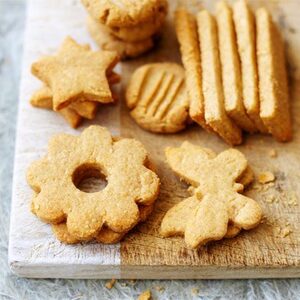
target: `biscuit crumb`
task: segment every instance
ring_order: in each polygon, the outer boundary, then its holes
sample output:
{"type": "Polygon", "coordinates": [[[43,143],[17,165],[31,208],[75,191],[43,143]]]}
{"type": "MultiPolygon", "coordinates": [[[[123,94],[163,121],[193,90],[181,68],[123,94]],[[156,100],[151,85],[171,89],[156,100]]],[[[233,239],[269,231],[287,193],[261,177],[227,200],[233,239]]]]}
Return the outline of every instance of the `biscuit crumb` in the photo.
{"type": "Polygon", "coordinates": [[[198,295],[199,293],[199,288],[192,288],[191,291],[192,295],[198,295]]]}
{"type": "Polygon", "coordinates": [[[272,148],[269,152],[269,156],[272,158],[274,158],[278,156],[277,150],[273,149],[272,148]]]}
{"type": "Polygon", "coordinates": [[[262,184],[270,183],[271,182],[275,181],[275,176],[272,172],[268,171],[264,172],[263,172],[258,175],[258,182],[262,184]]]}
{"type": "Polygon", "coordinates": [[[123,287],[127,287],[129,285],[125,282],[121,282],[120,285],[123,287]]]}
{"type": "MultiPolygon", "coordinates": [[[[276,235],[277,237],[284,238],[288,236],[292,233],[292,231],[290,227],[290,225],[286,225],[286,227],[275,227],[276,235]]],[[[285,224],[289,224],[288,222],[285,224]]]]}
{"type": "Polygon", "coordinates": [[[141,295],[140,293],[140,296],[138,298],[138,300],[151,300],[152,296],[151,298],[151,291],[149,290],[144,291],[141,295]]]}
{"type": "Polygon", "coordinates": [[[274,203],[274,202],[276,199],[274,195],[272,195],[268,197],[265,199],[265,202],[270,203],[274,203]]]}
{"type": "Polygon", "coordinates": [[[287,202],[289,206],[297,206],[298,204],[298,200],[296,194],[293,192],[289,192],[287,195],[288,201],[289,202],[287,202]]]}
{"type": "Polygon", "coordinates": [[[137,281],[136,279],[132,279],[130,281],[129,279],[129,283],[132,285],[135,285],[137,281]]]}
{"type": "Polygon", "coordinates": [[[288,236],[288,235],[292,233],[291,229],[288,227],[286,227],[282,229],[281,232],[281,236],[284,238],[288,236]]]}
{"type": "Polygon", "coordinates": [[[107,289],[112,289],[114,286],[116,282],[116,279],[112,279],[106,283],[105,286],[107,289]]]}
{"type": "Polygon", "coordinates": [[[159,292],[163,292],[165,289],[166,288],[160,285],[157,286],[155,286],[155,290],[159,292]]]}

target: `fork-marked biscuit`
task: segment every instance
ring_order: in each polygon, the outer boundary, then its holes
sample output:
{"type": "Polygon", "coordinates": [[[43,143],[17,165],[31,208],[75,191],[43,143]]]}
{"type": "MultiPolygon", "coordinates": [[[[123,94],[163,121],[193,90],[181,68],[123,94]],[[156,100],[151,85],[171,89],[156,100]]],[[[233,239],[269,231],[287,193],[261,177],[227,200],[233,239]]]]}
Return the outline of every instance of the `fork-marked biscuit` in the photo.
{"type": "Polygon", "coordinates": [[[185,86],[184,71],[180,65],[173,63],[154,63],[145,65],[137,69],[134,73],[127,88],[126,95],[127,105],[131,111],[131,115],[140,126],[150,131],[165,133],[177,132],[185,128],[188,115],[188,99],[185,86]]]}

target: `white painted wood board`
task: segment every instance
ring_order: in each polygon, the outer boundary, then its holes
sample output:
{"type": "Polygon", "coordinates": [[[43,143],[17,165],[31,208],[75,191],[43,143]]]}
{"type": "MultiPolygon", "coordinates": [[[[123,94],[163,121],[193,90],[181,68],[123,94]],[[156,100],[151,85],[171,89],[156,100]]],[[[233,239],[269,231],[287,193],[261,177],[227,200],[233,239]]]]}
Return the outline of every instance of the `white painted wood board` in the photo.
{"type": "MultiPolygon", "coordinates": [[[[168,145],[178,145],[185,139],[210,147],[219,152],[227,147],[223,142],[214,136],[206,133],[195,126],[180,134],[163,136],[149,133],[142,130],[131,120],[125,105],[110,106],[100,110],[95,121],[88,122],[78,130],[72,130],[60,116],[50,111],[34,108],[29,105],[29,97],[42,84],[30,74],[30,64],[42,55],[53,53],[68,34],[81,43],[92,43],[85,27],[86,14],[79,0],[30,0],[28,4],[28,13],[24,47],[23,71],[20,93],[11,217],[9,253],[9,263],[13,272],[21,276],[43,278],[47,277],[74,278],[153,278],[161,279],[174,278],[235,278],[300,277],[300,207],[291,207],[285,202],[270,205],[264,202],[265,195],[254,190],[248,193],[259,201],[268,220],[275,222],[277,226],[283,226],[288,220],[293,226],[293,233],[284,240],[275,236],[275,227],[263,224],[251,232],[240,234],[237,238],[214,243],[196,251],[186,250],[182,239],[161,239],[158,234],[159,223],[166,210],[186,196],[186,188],[172,173],[164,162],[163,148],[168,145]],[[145,145],[158,168],[158,173],[162,181],[161,193],[154,212],[146,223],[140,226],[121,243],[115,245],[87,244],[70,246],[62,244],[55,239],[48,224],[44,224],[31,213],[29,209],[32,192],[25,180],[26,170],[30,163],[46,153],[48,140],[54,133],[65,132],[77,134],[85,127],[91,124],[98,124],[108,127],[113,134],[134,137],[142,141],[145,145]]],[[[247,136],[245,144],[238,148],[246,155],[255,171],[273,170],[278,178],[274,190],[281,196],[281,191],[300,193],[300,134],[297,129],[300,125],[299,78],[300,23],[298,15],[300,4],[296,0],[284,1],[253,1],[255,6],[265,3],[275,16],[281,25],[288,43],[288,54],[291,67],[290,74],[293,78],[291,97],[293,104],[295,136],[293,142],[285,145],[277,143],[270,137],[264,137],[259,135],[247,136]],[[267,153],[272,148],[278,150],[279,157],[272,161],[267,153]]],[[[122,64],[123,90],[131,73],[137,66],[150,61],[170,60],[179,62],[178,49],[172,26],[167,26],[159,47],[151,53],[140,59],[122,64]]],[[[212,8],[212,1],[206,0],[204,5],[212,8]]],[[[195,1],[184,1],[192,6],[195,1]]]]}

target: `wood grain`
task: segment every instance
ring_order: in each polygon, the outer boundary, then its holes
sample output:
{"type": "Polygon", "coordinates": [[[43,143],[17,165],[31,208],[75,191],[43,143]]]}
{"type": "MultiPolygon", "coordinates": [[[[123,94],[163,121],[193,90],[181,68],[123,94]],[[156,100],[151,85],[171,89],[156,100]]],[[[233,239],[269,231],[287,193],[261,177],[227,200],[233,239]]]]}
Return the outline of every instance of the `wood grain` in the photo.
{"type": "MultiPolygon", "coordinates": [[[[185,140],[204,146],[209,147],[218,152],[228,148],[224,142],[215,136],[205,132],[198,126],[193,126],[182,133],[174,135],[159,135],[146,132],[136,126],[130,117],[127,108],[123,105],[121,109],[121,131],[122,135],[133,137],[142,141],[151,154],[162,182],[161,192],[153,214],[145,224],[139,226],[137,230],[126,238],[121,244],[121,277],[130,277],[134,274],[138,276],[153,278],[160,276],[164,278],[230,278],[253,277],[292,277],[300,275],[299,263],[300,259],[300,209],[298,205],[288,204],[290,195],[300,195],[299,181],[300,177],[300,153],[299,149],[300,141],[300,135],[297,129],[300,123],[299,82],[295,76],[298,66],[292,65],[293,70],[290,89],[294,122],[294,138],[292,142],[287,144],[280,144],[270,137],[257,134],[252,136],[246,136],[243,145],[236,148],[245,153],[256,174],[268,170],[274,172],[277,179],[275,185],[264,192],[250,188],[246,193],[261,204],[265,217],[264,223],[257,228],[248,232],[243,232],[233,239],[226,239],[206,246],[198,250],[187,250],[182,238],[161,239],[158,230],[162,219],[167,210],[187,196],[186,185],[175,176],[165,162],[163,149],[168,146],[178,146],[185,140]],[[278,236],[278,228],[286,228],[288,222],[293,233],[284,238],[278,236]],[[278,158],[271,158],[269,153],[272,148],[278,152],[278,158]],[[278,203],[268,203],[269,195],[275,195],[278,203]],[[141,273],[136,271],[137,266],[141,273]]],[[[139,61],[123,64],[123,89],[126,89],[126,81],[135,68],[147,61],[161,61],[165,60],[179,62],[177,45],[171,17],[161,42],[161,47],[139,61]],[[169,49],[174,49],[171,54],[169,49]]],[[[281,8],[280,3],[270,5],[270,1],[252,1],[253,7],[257,7],[263,2],[267,2],[269,8],[281,26],[285,34],[290,31],[288,20],[295,18],[295,12],[286,9],[287,5],[296,6],[296,1],[290,1],[285,6],[285,12],[281,8]]],[[[213,1],[202,1],[202,5],[211,9],[213,1]]],[[[293,30],[296,35],[300,34],[300,21],[293,30]]],[[[289,37],[289,50],[291,55],[291,44],[294,40],[289,37]]],[[[192,10],[196,11],[199,7],[195,5],[192,10]]]]}
{"type": "MultiPolygon", "coordinates": [[[[41,55],[53,53],[66,35],[70,35],[83,44],[91,41],[85,29],[85,13],[79,1],[69,0],[62,1],[56,0],[48,1],[30,0],[28,14],[17,135],[9,250],[9,261],[12,271],[21,276],[34,277],[86,278],[155,278],[159,279],[178,278],[250,278],[273,277],[300,277],[300,209],[299,205],[300,185],[300,101],[300,60],[299,56],[300,40],[299,1],[295,0],[283,1],[256,0],[250,1],[254,8],[265,4],[280,25],[288,46],[289,73],[291,77],[291,97],[294,122],[294,138],[292,142],[285,144],[278,143],[268,136],[256,135],[246,135],[244,144],[237,148],[245,154],[257,175],[260,171],[272,171],[276,176],[276,184],[265,191],[259,191],[255,185],[248,189],[247,194],[255,199],[261,204],[266,218],[264,223],[257,228],[248,232],[242,232],[238,237],[211,244],[197,251],[186,250],[182,238],[162,239],[159,235],[160,221],[167,210],[187,196],[187,186],[177,178],[166,164],[163,152],[165,146],[178,146],[185,140],[211,148],[217,152],[229,148],[224,142],[214,135],[206,133],[197,124],[178,134],[163,135],[153,134],[139,128],[130,117],[128,110],[122,101],[115,107],[102,107],[96,120],[85,124],[98,124],[108,127],[114,134],[137,138],[145,144],[156,167],[162,182],[160,195],[157,201],[154,212],[146,223],[140,225],[128,235],[122,243],[114,245],[88,244],[68,246],[58,242],[53,236],[49,225],[43,223],[29,212],[29,204],[32,193],[25,180],[25,173],[29,163],[45,154],[49,137],[58,132],[79,133],[72,129],[55,113],[30,107],[28,100],[31,93],[40,86],[39,82],[29,74],[30,64],[41,55]],[[285,228],[287,223],[293,232],[285,238],[278,236],[277,228],[285,228]],[[279,202],[270,203],[266,201],[270,195],[274,195],[279,202]],[[272,148],[278,152],[278,157],[273,158],[268,154],[272,148]],[[298,197],[296,206],[290,201],[294,195],[298,197]]],[[[213,9],[214,1],[200,1],[170,1],[172,7],[168,23],[163,32],[163,37],[155,50],[137,60],[132,60],[122,64],[122,85],[121,98],[129,78],[135,68],[147,62],[162,61],[181,62],[172,22],[172,11],[178,3],[188,4],[189,8],[195,12],[202,7],[213,9]]]]}

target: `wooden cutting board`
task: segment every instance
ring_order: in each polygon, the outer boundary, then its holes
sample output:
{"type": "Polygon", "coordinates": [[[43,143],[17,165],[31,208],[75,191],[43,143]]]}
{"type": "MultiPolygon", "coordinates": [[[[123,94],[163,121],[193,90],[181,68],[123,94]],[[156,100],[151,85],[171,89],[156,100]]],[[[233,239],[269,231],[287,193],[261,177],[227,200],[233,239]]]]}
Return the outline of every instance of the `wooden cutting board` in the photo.
{"type": "MultiPolygon", "coordinates": [[[[263,208],[265,220],[259,227],[248,232],[243,232],[233,239],[226,239],[206,246],[198,250],[187,250],[181,238],[162,239],[158,233],[160,223],[163,216],[168,209],[187,196],[186,185],[181,183],[165,163],[163,149],[167,146],[178,146],[185,140],[211,148],[218,152],[229,147],[215,136],[205,132],[198,126],[194,125],[182,133],[169,135],[152,134],[141,129],[134,123],[122,101],[116,106],[102,107],[96,120],[84,124],[98,124],[108,127],[113,134],[136,138],[143,142],[156,166],[162,183],[161,192],[153,213],[147,222],[134,229],[121,243],[114,245],[103,245],[94,243],[71,246],[60,243],[53,236],[49,225],[43,223],[30,213],[29,206],[32,193],[25,180],[26,170],[30,163],[46,153],[48,140],[54,133],[63,132],[78,134],[82,127],[77,131],[71,129],[60,116],[52,112],[31,107],[28,102],[31,93],[41,85],[30,73],[30,64],[43,54],[51,54],[56,50],[66,35],[70,35],[81,43],[92,42],[85,28],[86,13],[77,0],[51,1],[30,0],[29,5],[25,38],[23,71],[20,95],[11,218],[9,253],[9,263],[13,272],[21,276],[30,277],[92,278],[151,278],[160,279],[181,278],[251,278],[274,277],[300,277],[300,208],[299,204],[300,190],[300,105],[300,75],[299,66],[300,36],[299,1],[250,1],[254,8],[265,4],[277,20],[288,43],[288,54],[291,83],[291,98],[294,121],[294,140],[287,144],[276,143],[271,137],[259,135],[246,136],[244,144],[237,148],[245,154],[256,174],[263,171],[272,171],[276,176],[275,185],[261,186],[256,182],[246,193],[257,200],[263,208]],[[270,156],[270,150],[276,150],[279,155],[275,158],[270,156]],[[284,238],[286,231],[291,232],[284,238]],[[274,202],[269,200],[274,195],[274,202]]],[[[171,19],[172,11],[161,40],[154,51],[137,60],[132,60],[122,64],[118,70],[122,75],[122,84],[119,90],[121,99],[130,75],[136,67],[147,62],[160,61],[181,61],[171,19]]],[[[201,7],[213,9],[213,1],[185,1],[191,10],[197,11],[201,7]]],[[[178,1],[172,1],[172,10],[178,1]]]]}

